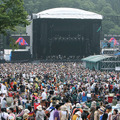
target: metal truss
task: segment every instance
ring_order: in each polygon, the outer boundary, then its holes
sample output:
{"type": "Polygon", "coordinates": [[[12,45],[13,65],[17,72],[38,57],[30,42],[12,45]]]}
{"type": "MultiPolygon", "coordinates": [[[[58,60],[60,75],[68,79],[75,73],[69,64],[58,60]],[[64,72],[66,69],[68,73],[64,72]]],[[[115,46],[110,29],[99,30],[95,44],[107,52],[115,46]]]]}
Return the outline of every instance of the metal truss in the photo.
{"type": "Polygon", "coordinates": [[[112,56],[109,58],[105,59],[102,61],[101,62],[101,70],[111,70],[109,71],[115,70],[115,67],[120,67],[120,56],[112,56]]]}

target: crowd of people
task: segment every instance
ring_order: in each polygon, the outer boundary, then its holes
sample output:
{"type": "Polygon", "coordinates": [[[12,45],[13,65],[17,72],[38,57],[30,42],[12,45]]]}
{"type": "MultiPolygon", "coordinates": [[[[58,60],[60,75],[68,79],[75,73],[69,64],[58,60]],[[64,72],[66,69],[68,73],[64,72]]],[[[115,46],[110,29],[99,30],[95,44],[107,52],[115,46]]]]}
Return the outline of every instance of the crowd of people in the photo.
{"type": "Polygon", "coordinates": [[[90,70],[85,68],[81,63],[76,63],[68,62],[66,63],[8,63],[0,64],[0,116],[1,120],[120,120],[120,77],[118,72],[100,71],[90,70]]]}

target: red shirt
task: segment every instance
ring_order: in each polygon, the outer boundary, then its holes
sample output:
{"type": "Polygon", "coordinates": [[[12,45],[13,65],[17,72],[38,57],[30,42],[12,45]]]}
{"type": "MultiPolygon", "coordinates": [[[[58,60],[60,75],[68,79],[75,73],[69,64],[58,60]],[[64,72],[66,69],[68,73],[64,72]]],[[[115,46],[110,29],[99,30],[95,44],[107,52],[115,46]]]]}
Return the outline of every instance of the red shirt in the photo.
{"type": "Polygon", "coordinates": [[[13,82],[11,82],[10,85],[11,88],[13,88],[13,82]]]}

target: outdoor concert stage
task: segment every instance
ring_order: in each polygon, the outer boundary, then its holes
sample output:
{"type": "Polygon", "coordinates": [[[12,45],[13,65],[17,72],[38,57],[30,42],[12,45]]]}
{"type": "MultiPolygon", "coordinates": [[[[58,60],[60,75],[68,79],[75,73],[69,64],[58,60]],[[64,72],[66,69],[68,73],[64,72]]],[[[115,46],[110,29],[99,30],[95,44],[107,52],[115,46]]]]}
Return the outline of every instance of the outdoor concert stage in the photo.
{"type": "Polygon", "coordinates": [[[100,54],[100,36],[101,26],[102,16],[98,14],[91,12],[85,11],[80,9],[68,8],[53,8],[55,9],[46,10],[42,12],[33,15],[32,22],[30,26],[27,28],[31,28],[32,31],[27,34],[30,35],[31,43],[31,55],[32,53],[34,59],[38,59],[45,58],[48,56],[58,56],[63,57],[76,56],[80,56],[80,58],[91,55],[96,54],[100,54]]]}

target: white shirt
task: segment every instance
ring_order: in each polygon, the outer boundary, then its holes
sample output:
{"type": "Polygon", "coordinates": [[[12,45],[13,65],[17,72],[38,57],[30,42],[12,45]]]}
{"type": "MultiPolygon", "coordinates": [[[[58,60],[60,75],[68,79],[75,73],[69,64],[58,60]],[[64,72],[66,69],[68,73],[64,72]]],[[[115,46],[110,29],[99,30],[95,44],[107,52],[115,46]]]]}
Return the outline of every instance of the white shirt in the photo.
{"type": "Polygon", "coordinates": [[[1,115],[1,117],[3,117],[7,120],[8,116],[9,117],[8,113],[4,112],[2,112],[1,115]]]}
{"type": "Polygon", "coordinates": [[[109,120],[110,114],[111,116],[110,120],[112,120],[112,112],[110,112],[109,111],[107,120],[109,120]]]}
{"type": "Polygon", "coordinates": [[[1,93],[6,93],[7,91],[6,86],[2,84],[1,85],[1,93]]]}
{"type": "Polygon", "coordinates": [[[47,96],[48,95],[44,92],[40,95],[42,96],[42,100],[45,100],[47,96]]]}
{"type": "Polygon", "coordinates": [[[0,96],[0,105],[2,101],[5,97],[6,96],[1,97],[3,96],[0,96]]]}
{"type": "Polygon", "coordinates": [[[51,113],[50,111],[50,115],[49,120],[54,120],[54,109],[51,113]]]}

